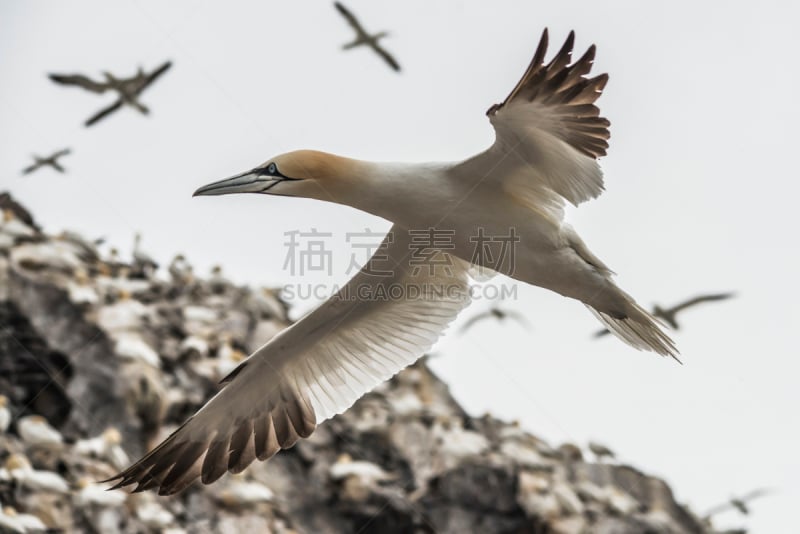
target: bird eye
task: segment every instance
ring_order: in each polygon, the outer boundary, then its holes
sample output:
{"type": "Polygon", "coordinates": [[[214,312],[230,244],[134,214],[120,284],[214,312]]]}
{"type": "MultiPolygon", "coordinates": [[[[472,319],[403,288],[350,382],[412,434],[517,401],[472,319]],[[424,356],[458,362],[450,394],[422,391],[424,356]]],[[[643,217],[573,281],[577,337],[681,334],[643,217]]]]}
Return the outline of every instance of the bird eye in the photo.
{"type": "Polygon", "coordinates": [[[267,169],[268,173],[272,175],[276,174],[277,172],[277,167],[275,163],[273,162],[274,163],[270,163],[267,169]]]}

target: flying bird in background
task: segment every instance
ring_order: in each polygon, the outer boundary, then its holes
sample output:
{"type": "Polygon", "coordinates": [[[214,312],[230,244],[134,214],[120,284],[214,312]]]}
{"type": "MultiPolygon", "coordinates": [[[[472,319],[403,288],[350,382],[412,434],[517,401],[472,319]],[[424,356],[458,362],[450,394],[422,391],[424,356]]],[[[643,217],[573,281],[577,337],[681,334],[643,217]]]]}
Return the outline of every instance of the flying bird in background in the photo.
{"type": "Polygon", "coordinates": [[[364,45],[368,46],[378,54],[390,67],[396,71],[401,71],[400,66],[392,55],[381,46],[378,41],[382,38],[387,36],[388,32],[380,32],[373,34],[369,34],[363,27],[350,10],[338,2],[333,3],[336,8],[347,21],[356,33],[356,38],[351,42],[343,45],[342,49],[347,50],[364,45]]]}
{"type": "Polygon", "coordinates": [[[588,446],[589,450],[593,453],[598,461],[600,461],[604,458],[614,459],[615,455],[613,451],[606,446],[602,444],[595,442],[589,441],[588,446]]]}
{"type": "Polygon", "coordinates": [[[514,310],[504,309],[497,305],[492,306],[492,307],[469,318],[465,324],[461,327],[460,332],[464,332],[482,320],[495,318],[498,322],[502,322],[508,319],[515,321],[528,330],[532,327],[522,313],[514,310]]]}
{"type": "Polygon", "coordinates": [[[606,154],[609,123],[594,105],[607,81],[607,75],[588,77],[596,51],[594,46],[572,63],[573,32],[548,64],[544,62],[549,38],[545,29],[529,67],[505,100],[487,110],[497,138],[486,151],[455,163],[376,163],[306,149],[279,155],[254,168],[198,189],[195,196],[252,193],[323,200],[350,206],[392,221],[393,227],[363,269],[327,301],[263,345],[222,380],[223,389],[155,449],[113,478],[119,487],[136,484],[135,492],[157,487],[160,494],[177,493],[198,478],[208,485],[227,472],[240,472],[255,459],[264,460],[310,435],[319,423],[349,408],[357,399],[426,353],[470,300],[470,279],[479,266],[581,301],[621,339],[636,348],[676,358],[678,350],[652,317],[612,281],[612,273],[563,219],[565,202],[579,204],[603,192],[602,174],[596,159],[606,154]],[[507,262],[498,249],[485,255],[484,246],[510,244],[514,259],[507,262]],[[476,239],[489,240],[476,248],[476,239]]]}
{"type": "MultiPolygon", "coordinates": [[[[689,308],[705,302],[712,302],[730,299],[736,294],[733,293],[724,293],[720,294],[712,294],[696,296],[685,301],[668,308],[663,308],[658,305],[654,305],[652,315],[662,320],[675,330],[681,329],[676,318],[677,313],[689,308]]],[[[610,332],[606,329],[596,331],[595,337],[601,337],[606,335],[610,332]]]]}
{"type": "Polygon", "coordinates": [[[58,161],[58,159],[71,153],[69,147],[61,150],[57,151],[46,157],[41,157],[33,154],[34,163],[22,170],[22,174],[26,175],[32,173],[45,166],[49,166],[60,173],[64,173],[65,169],[58,161]]]}
{"type": "Polygon", "coordinates": [[[748,503],[753,500],[770,494],[772,491],[765,489],[759,489],[738,497],[733,497],[724,503],[711,508],[704,517],[709,518],[726,510],[731,509],[735,509],[743,515],[750,515],[750,510],[748,503]]]}
{"type": "Polygon", "coordinates": [[[128,78],[118,78],[108,72],[103,72],[105,81],[95,81],[83,75],[78,74],[70,75],[50,74],[48,78],[59,84],[79,87],[92,92],[100,94],[109,91],[117,92],[118,98],[114,103],[96,113],[85,122],[85,126],[89,127],[125,105],[136,109],[143,114],[148,115],[149,109],[139,101],[140,94],[158,78],[171,67],[171,62],[167,61],[154,70],[148,73],[139,67],[136,75],[128,78]]]}

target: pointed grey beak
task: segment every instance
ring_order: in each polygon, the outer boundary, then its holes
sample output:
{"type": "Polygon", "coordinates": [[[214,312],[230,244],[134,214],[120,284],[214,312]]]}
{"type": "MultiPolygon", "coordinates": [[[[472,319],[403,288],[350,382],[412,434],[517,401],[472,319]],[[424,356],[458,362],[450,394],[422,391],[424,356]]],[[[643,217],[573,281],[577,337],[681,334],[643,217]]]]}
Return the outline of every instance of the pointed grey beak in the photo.
{"type": "Polygon", "coordinates": [[[261,193],[266,191],[281,181],[281,177],[259,174],[258,169],[253,169],[238,175],[209,184],[199,188],[194,192],[193,196],[200,196],[221,195],[237,193],[261,193]]]}

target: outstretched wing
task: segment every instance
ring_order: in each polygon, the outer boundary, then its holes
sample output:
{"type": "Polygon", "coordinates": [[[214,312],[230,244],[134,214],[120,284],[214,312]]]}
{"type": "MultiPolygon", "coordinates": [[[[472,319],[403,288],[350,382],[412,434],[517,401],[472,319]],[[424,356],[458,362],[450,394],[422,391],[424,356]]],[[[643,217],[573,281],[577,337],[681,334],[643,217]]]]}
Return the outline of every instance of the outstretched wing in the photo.
{"type": "Polygon", "coordinates": [[[532,327],[531,323],[527,319],[522,313],[515,310],[504,310],[503,313],[509,318],[515,321],[525,328],[530,330],[532,327]]]}
{"type": "Polygon", "coordinates": [[[742,501],[747,502],[773,493],[772,490],[761,488],[763,489],[757,489],[750,492],[741,496],[740,499],[742,501]]]}
{"type": "Polygon", "coordinates": [[[25,175],[29,174],[35,171],[41,167],[41,163],[37,162],[36,162],[31,165],[27,167],[22,170],[22,174],[25,175]]]}
{"type": "Polygon", "coordinates": [[[603,187],[602,173],[596,160],[607,153],[610,122],[599,115],[599,109],[594,105],[608,79],[607,73],[588,78],[596,52],[593,44],[577,61],[570,63],[574,42],[574,31],[570,33],[565,43],[549,63],[544,63],[548,45],[548,33],[545,28],[531,63],[518,83],[502,103],[493,105],[487,112],[496,134],[495,143],[486,151],[456,166],[453,172],[490,179],[499,175],[504,189],[525,204],[556,222],[562,220],[564,200],[576,205],[601,194],[603,187]]]}
{"type": "Polygon", "coordinates": [[[670,310],[673,314],[677,312],[704,302],[711,302],[715,301],[726,300],[733,297],[735,293],[724,293],[722,294],[717,294],[701,295],[690,299],[672,307],[670,310]]]}
{"type": "Polygon", "coordinates": [[[86,90],[97,93],[101,93],[109,89],[109,84],[104,82],[97,82],[83,75],[69,75],[49,74],[48,77],[55,82],[62,85],[68,85],[80,87],[86,90]]]}
{"type": "Polygon", "coordinates": [[[395,226],[368,263],[342,290],[298,322],[281,333],[249,357],[224,380],[225,387],[201,409],[153,451],[113,479],[119,481],[116,487],[137,484],[136,491],[159,487],[159,494],[171,494],[181,490],[199,477],[208,485],[227,471],[240,472],[255,459],[265,460],[281,449],[290,447],[300,438],[309,436],[317,424],[345,410],[361,396],[411,363],[428,351],[447,326],[469,302],[467,263],[452,257],[450,266],[439,264],[413,265],[409,258],[410,238],[407,231],[395,226]]]}
{"type": "Polygon", "coordinates": [[[85,121],[84,125],[87,127],[91,126],[122,107],[123,103],[122,99],[119,99],[107,107],[102,109],[94,115],[85,121]]]}
{"type": "Polygon", "coordinates": [[[172,64],[171,61],[167,61],[153,71],[148,74],[140,76],[134,79],[133,85],[134,89],[133,90],[135,94],[139,94],[170,68],[172,64]]]}
{"type": "Polygon", "coordinates": [[[472,327],[477,323],[489,317],[490,317],[490,313],[485,311],[477,314],[469,318],[460,328],[459,332],[462,333],[468,330],[472,327]]]}
{"type": "Polygon", "coordinates": [[[335,2],[334,5],[340,14],[346,19],[349,24],[358,35],[366,35],[366,32],[352,12],[339,2],[335,2]]]}
{"type": "Polygon", "coordinates": [[[400,66],[391,54],[378,44],[376,42],[372,47],[375,52],[381,57],[382,57],[387,64],[394,70],[400,72],[400,66]]]}

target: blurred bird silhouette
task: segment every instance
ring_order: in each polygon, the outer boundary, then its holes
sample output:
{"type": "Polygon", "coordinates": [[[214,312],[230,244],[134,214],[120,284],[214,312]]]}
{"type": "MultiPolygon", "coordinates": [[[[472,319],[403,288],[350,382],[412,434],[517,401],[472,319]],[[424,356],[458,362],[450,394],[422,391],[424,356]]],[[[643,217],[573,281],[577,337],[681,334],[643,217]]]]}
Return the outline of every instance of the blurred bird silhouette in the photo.
{"type": "Polygon", "coordinates": [[[498,322],[502,322],[508,319],[515,321],[525,328],[529,330],[531,329],[531,325],[520,312],[514,310],[504,309],[497,305],[495,305],[487,310],[479,313],[469,318],[465,324],[461,327],[460,332],[462,333],[472,327],[477,323],[483,320],[492,318],[497,319],[498,322]]]}
{"type": "Polygon", "coordinates": [[[350,10],[338,2],[333,3],[336,8],[347,21],[356,33],[356,38],[351,42],[343,45],[342,49],[347,50],[364,45],[368,46],[378,54],[393,70],[397,71],[401,70],[399,65],[395,59],[390,53],[380,46],[378,42],[381,38],[385,37],[389,34],[384,31],[373,34],[369,34],[363,27],[350,10]]]}
{"type": "Polygon", "coordinates": [[[729,509],[735,509],[743,515],[750,515],[750,510],[748,503],[751,501],[758,498],[773,493],[769,490],[765,489],[758,489],[744,495],[737,497],[733,497],[724,503],[713,507],[707,511],[705,517],[710,518],[715,515],[729,509]]]}
{"type": "Polygon", "coordinates": [[[158,263],[148,254],[142,250],[140,245],[141,241],[141,235],[136,232],[134,240],[134,245],[132,254],[133,262],[132,266],[135,276],[142,276],[149,278],[158,268],[158,263]]]}
{"type": "Polygon", "coordinates": [[[616,457],[613,451],[604,445],[595,442],[589,441],[588,446],[589,450],[594,454],[598,461],[600,461],[605,457],[612,459],[616,457]]]}
{"type": "Polygon", "coordinates": [[[28,226],[39,232],[41,229],[36,223],[31,213],[23,206],[14,200],[8,192],[4,192],[0,194],[0,210],[3,214],[3,220],[7,221],[13,219],[18,220],[28,226]]]}
{"type": "Polygon", "coordinates": [[[58,161],[58,159],[71,153],[69,147],[61,150],[57,151],[46,157],[41,157],[33,154],[34,163],[22,170],[22,174],[25,175],[32,173],[44,166],[49,166],[60,173],[64,173],[65,169],[58,161]]]}
{"type": "MultiPolygon", "coordinates": [[[[697,296],[668,308],[663,308],[659,305],[655,305],[652,312],[653,316],[663,321],[675,330],[679,330],[680,326],[677,321],[676,316],[681,311],[701,303],[718,301],[732,298],[736,294],[732,293],[723,293],[721,294],[710,294],[697,296]]],[[[609,334],[609,330],[605,329],[596,332],[594,337],[601,337],[609,334]]]]}
{"type": "Polygon", "coordinates": [[[171,67],[171,62],[167,61],[151,72],[147,73],[140,67],[134,76],[127,78],[118,78],[104,70],[105,81],[95,81],[83,75],[77,74],[69,75],[49,74],[49,78],[58,84],[79,87],[98,94],[108,91],[115,91],[118,95],[117,101],[96,113],[85,122],[85,126],[90,126],[126,105],[136,109],[145,115],[149,113],[149,109],[138,100],[142,92],[167,70],[171,67]]]}

